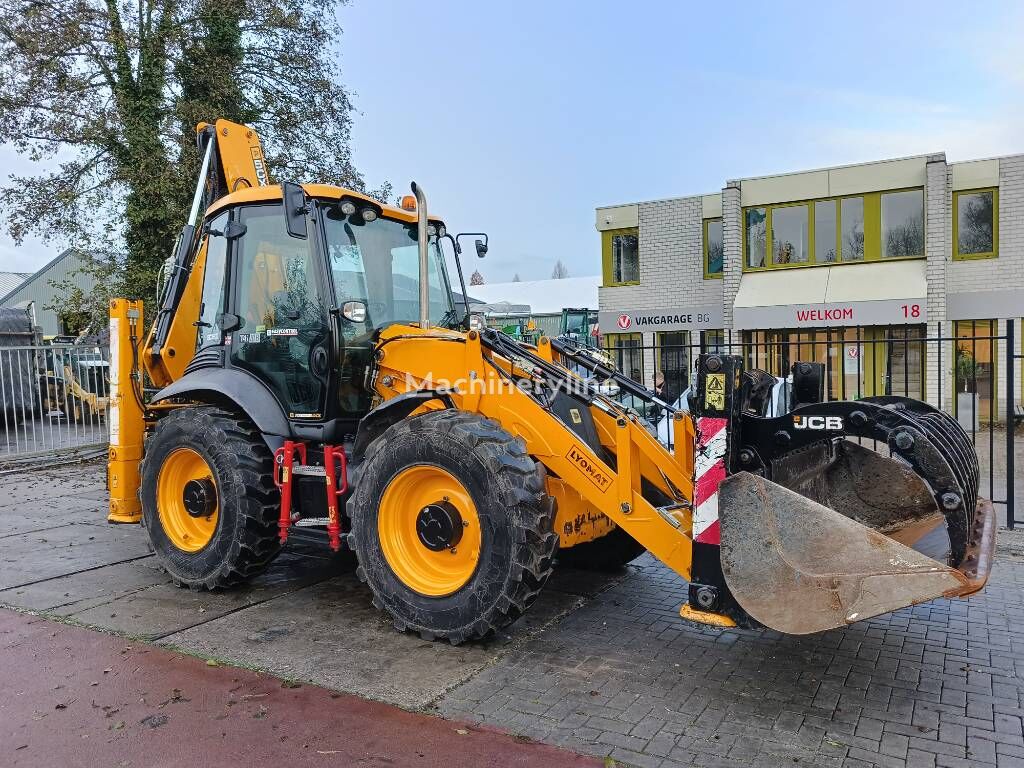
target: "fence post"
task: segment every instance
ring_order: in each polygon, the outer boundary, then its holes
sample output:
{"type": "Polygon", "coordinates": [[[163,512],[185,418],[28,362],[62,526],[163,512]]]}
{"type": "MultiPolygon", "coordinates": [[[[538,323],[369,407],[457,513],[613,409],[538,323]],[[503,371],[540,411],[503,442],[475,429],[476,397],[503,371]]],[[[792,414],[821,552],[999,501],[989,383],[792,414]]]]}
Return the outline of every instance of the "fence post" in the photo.
{"type": "Polygon", "coordinates": [[[1007,433],[1006,442],[1006,484],[1006,522],[1007,528],[1012,530],[1015,524],[1014,497],[1014,487],[1015,483],[1014,472],[1014,454],[1015,388],[1014,373],[1016,357],[1014,350],[1015,346],[1015,319],[1006,319],[1006,429],[1007,433]]]}

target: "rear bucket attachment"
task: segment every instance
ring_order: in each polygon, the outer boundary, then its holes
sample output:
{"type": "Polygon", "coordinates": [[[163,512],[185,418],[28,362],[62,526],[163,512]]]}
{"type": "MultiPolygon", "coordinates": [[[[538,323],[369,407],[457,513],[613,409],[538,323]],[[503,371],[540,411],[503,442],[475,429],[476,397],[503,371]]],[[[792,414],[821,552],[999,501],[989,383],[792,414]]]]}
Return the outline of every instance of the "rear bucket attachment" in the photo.
{"type": "MultiPolygon", "coordinates": [[[[892,397],[820,404],[792,397],[789,412],[780,414],[750,402],[747,381],[762,382],[763,376],[743,377],[740,358],[719,356],[698,361],[698,415],[726,419],[728,438],[721,459],[726,472],[717,486],[718,559],[695,556],[691,601],[704,590],[705,599],[690,607],[727,613],[745,624],[748,617],[763,625],[793,635],[826,630],[941,597],[966,596],[984,587],[991,567],[995,523],[991,503],[978,498],[979,465],[969,438],[954,419],[922,402],[892,397]],[[721,370],[736,390],[721,396],[721,379],[708,376],[721,370]],[[714,397],[703,396],[709,381],[714,397]]],[[[794,393],[801,377],[794,365],[794,393]]]]}

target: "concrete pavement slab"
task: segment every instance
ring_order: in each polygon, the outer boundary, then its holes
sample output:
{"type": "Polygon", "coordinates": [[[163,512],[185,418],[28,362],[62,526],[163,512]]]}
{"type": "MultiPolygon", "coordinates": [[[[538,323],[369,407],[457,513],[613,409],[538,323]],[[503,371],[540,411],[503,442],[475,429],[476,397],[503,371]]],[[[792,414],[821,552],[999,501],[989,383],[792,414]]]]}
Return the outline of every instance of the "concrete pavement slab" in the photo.
{"type": "Polygon", "coordinates": [[[137,527],[106,526],[102,527],[78,523],[45,530],[4,537],[0,546],[0,589],[32,583],[114,563],[149,556],[149,550],[137,527]]]}
{"type": "MultiPolygon", "coordinates": [[[[69,606],[70,610],[60,612],[80,623],[139,638],[155,639],[198,625],[206,624],[220,617],[285,596],[291,596],[303,588],[329,578],[337,573],[338,566],[328,558],[281,554],[265,572],[247,584],[230,590],[211,592],[192,591],[174,586],[165,575],[158,584],[142,589],[136,589],[89,606],[69,606]]],[[[110,575],[116,579],[116,571],[110,575]]]]}
{"type": "Polygon", "coordinates": [[[204,656],[214,656],[298,680],[307,681],[411,708],[422,708],[499,657],[506,645],[539,633],[548,622],[581,604],[578,596],[554,590],[545,591],[531,610],[505,634],[488,643],[470,643],[455,647],[446,643],[426,642],[414,635],[396,632],[390,622],[371,605],[371,592],[352,575],[346,575],[163,638],[162,643],[204,656]]]}

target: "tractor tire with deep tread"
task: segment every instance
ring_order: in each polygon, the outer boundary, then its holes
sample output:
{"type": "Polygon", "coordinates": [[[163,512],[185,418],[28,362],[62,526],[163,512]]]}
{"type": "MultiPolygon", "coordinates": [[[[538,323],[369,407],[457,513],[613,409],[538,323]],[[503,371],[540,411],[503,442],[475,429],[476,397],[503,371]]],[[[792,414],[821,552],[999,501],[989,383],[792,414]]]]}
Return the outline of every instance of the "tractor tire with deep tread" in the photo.
{"type": "Polygon", "coordinates": [[[360,562],[356,575],[372,589],[374,606],[388,613],[399,631],[415,631],[426,639],[443,638],[455,644],[485,637],[517,620],[533,603],[551,574],[559,539],[553,529],[554,501],[546,494],[542,469],[527,453],[523,441],[510,435],[498,423],[475,414],[440,409],[396,423],[367,447],[350,509],[353,532],[348,536],[360,562]],[[481,536],[475,568],[461,587],[449,594],[431,596],[415,590],[400,579],[386,558],[378,525],[385,493],[396,476],[417,466],[435,468],[456,478],[471,497],[481,536]]]}
{"type": "Polygon", "coordinates": [[[558,556],[558,564],[574,568],[610,573],[619,571],[646,551],[645,547],[621,528],[617,527],[597,539],[560,550],[558,556]]]}
{"type": "Polygon", "coordinates": [[[273,457],[256,427],[244,417],[213,406],[196,406],[177,409],[160,419],[146,443],[141,469],[141,497],[144,523],[154,552],[177,586],[209,590],[233,586],[247,581],[264,571],[281,550],[277,526],[280,496],[273,482],[273,457]],[[200,551],[188,552],[174,546],[162,524],[157,503],[157,489],[160,470],[169,455],[182,447],[199,454],[210,468],[217,492],[217,521],[210,540],[200,551]]]}

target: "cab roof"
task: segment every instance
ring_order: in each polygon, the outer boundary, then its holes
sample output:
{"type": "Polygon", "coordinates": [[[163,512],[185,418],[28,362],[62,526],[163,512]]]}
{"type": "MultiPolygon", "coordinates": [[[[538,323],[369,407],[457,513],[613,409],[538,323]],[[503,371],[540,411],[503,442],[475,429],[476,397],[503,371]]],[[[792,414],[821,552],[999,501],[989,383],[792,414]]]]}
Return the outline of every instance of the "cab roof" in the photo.
{"type": "MultiPolygon", "coordinates": [[[[337,200],[346,197],[367,202],[380,210],[381,216],[413,224],[417,221],[417,212],[384,204],[361,192],[333,185],[319,184],[303,184],[302,186],[307,196],[318,199],[337,200]]],[[[206,211],[207,217],[228,207],[241,204],[280,201],[282,197],[282,186],[274,184],[270,185],[240,189],[221,198],[213,203],[206,211]]],[[[431,216],[432,222],[441,220],[431,216]]]]}

